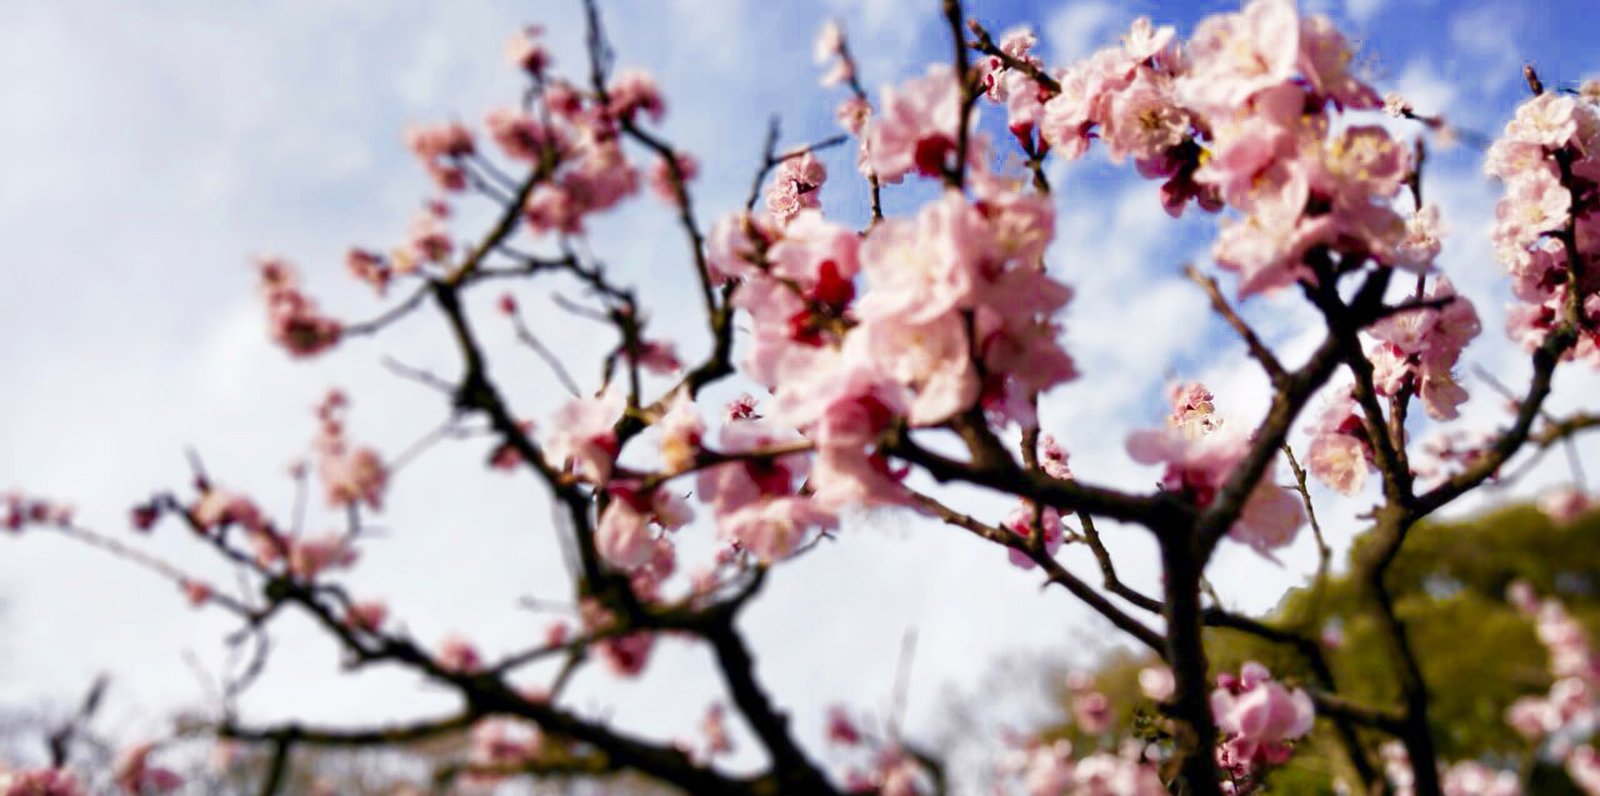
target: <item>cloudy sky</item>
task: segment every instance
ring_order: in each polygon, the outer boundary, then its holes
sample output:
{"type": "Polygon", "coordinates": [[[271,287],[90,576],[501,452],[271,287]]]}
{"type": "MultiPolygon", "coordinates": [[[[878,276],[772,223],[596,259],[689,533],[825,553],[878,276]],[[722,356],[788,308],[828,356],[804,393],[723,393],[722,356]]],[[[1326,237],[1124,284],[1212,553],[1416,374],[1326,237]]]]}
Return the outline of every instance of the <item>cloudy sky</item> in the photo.
{"type": "MultiPolygon", "coordinates": [[[[487,108],[515,101],[518,84],[501,51],[515,28],[536,20],[550,27],[560,69],[581,69],[577,1],[416,3],[338,0],[316,4],[22,0],[7,5],[0,41],[0,146],[13,153],[0,184],[0,225],[9,241],[0,283],[0,485],[73,501],[84,524],[126,537],[125,509],[153,492],[187,482],[186,448],[199,453],[214,478],[287,515],[293,493],[286,471],[315,433],[310,409],[332,385],[352,395],[352,435],[394,455],[446,419],[443,400],[381,367],[383,356],[449,374],[456,365],[439,319],[426,313],[312,363],[291,362],[267,344],[249,262],[272,252],[294,259],[327,309],[350,320],[376,315],[383,306],[342,274],[345,247],[391,245],[431,187],[400,144],[405,124],[455,118],[474,123],[487,108]]],[[[765,679],[809,739],[818,737],[824,703],[844,702],[882,713],[906,630],[919,634],[905,726],[912,735],[932,736],[950,697],[973,690],[998,659],[1034,655],[1084,662],[1116,640],[1109,627],[975,539],[901,514],[853,517],[838,541],[780,572],[745,621],[765,679]]],[[[1060,215],[1051,266],[1079,291],[1065,324],[1085,377],[1052,396],[1045,425],[1069,445],[1079,477],[1139,489],[1155,478],[1121,452],[1125,432],[1160,418],[1162,388],[1171,378],[1205,379],[1226,414],[1252,424],[1266,406],[1262,383],[1179,269],[1207,261],[1208,218],[1169,222],[1153,187],[1091,159],[1053,174],[1060,215]]],[[[780,4],[746,0],[605,3],[620,62],[654,71],[668,96],[667,137],[700,158],[696,205],[707,223],[743,200],[768,116],[781,113],[789,145],[831,135],[838,93],[818,88],[809,50],[814,30],[830,15],[844,21],[870,87],[912,76],[948,51],[933,0],[875,0],[780,4]]],[[[98,671],[115,674],[114,717],[128,734],[155,733],[172,709],[209,706],[207,681],[226,665],[224,616],[191,610],[171,586],[97,552],[44,536],[6,543],[0,569],[0,704],[15,707],[73,698],[98,671]]],[[[528,645],[550,619],[518,605],[523,596],[563,601],[568,591],[545,498],[529,478],[483,473],[481,440],[437,446],[402,471],[350,583],[357,594],[383,598],[420,641],[462,632],[492,654],[528,645]]],[[[1600,59],[1577,33],[1594,13],[1584,2],[1329,0],[1316,4],[1364,43],[1361,62],[1377,84],[1471,131],[1496,132],[1519,97],[1521,62],[1533,59],[1551,83],[1572,83],[1600,69],[1600,59]]],[[[341,676],[334,647],[288,621],[264,678],[241,702],[246,718],[294,715],[335,723],[449,709],[449,697],[397,671],[341,676]]],[[[1460,146],[1434,153],[1426,183],[1453,233],[1441,262],[1484,315],[1485,333],[1466,358],[1518,386],[1528,370],[1500,332],[1507,289],[1485,245],[1495,192],[1479,175],[1477,151],[1460,146]]],[[[661,738],[683,735],[717,693],[704,650],[669,642],[644,680],[620,684],[597,670],[579,676],[572,701],[661,738]]],[[[974,14],[998,30],[1031,20],[1050,64],[1063,64],[1114,41],[1139,13],[1188,31],[1199,17],[1233,2],[1008,2],[971,2],[974,14]]],[[[645,290],[657,330],[689,329],[688,263],[671,217],[648,196],[597,226],[595,251],[645,290]]],[[[1233,606],[1263,610],[1304,577],[1314,557],[1307,537],[1275,566],[1239,549],[1224,550],[1211,577],[1233,606]]],[[[539,362],[484,312],[483,333],[501,346],[492,368],[525,416],[547,418],[561,399],[539,362]]],[[[553,309],[546,290],[522,294],[533,327],[593,386],[605,335],[553,309]]],[[[1251,317],[1292,357],[1314,342],[1292,300],[1256,304],[1251,317]]],[[[845,220],[866,216],[847,152],[832,153],[824,206],[845,220]]],[[[1131,580],[1155,588],[1151,548],[1135,529],[1111,529],[1131,580]]],[[[147,547],[196,572],[227,578],[169,525],[147,547]]],[[[1317,494],[1342,550],[1369,495],[1345,502],[1317,494]]],[[[1556,405],[1573,406],[1596,380],[1571,374],[1556,405]]],[[[475,237],[484,211],[463,205],[455,234],[475,237]]],[[[1477,401],[1466,425],[1498,421],[1497,401],[1477,401]]],[[[1566,477],[1557,461],[1523,491],[1566,477]]],[[[964,495],[974,509],[1000,513],[1006,504],[964,495]]],[[[1064,560],[1087,574],[1093,563],[1075,549],[1064,560]]],[[[1475,395],[1490,390],[1466,373],[1475,395]]]]}

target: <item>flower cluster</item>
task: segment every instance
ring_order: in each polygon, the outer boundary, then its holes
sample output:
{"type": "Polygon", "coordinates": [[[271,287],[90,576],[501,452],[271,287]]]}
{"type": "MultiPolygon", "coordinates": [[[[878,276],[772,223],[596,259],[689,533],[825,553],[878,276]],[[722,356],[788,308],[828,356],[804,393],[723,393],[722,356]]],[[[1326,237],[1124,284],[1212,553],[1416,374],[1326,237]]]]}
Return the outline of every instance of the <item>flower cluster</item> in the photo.
{"type": "Polygon", "coordinates": [[[1219,765],[1237,778],[1243,778],[1265,765],[1280,765],[1292,754],[1294,741],[1307,735],[1312,728],[1315,712],[1309,695],[1301,689],[1291,689],[1273,680],[1269,671],[1258,662],[1245,663],[1237,676],[1227,673],[1220,674],[1209,701],[1219,729],[1226,737],[1217,752],[1219,765]]]}
{"type": "MultiPolygon", "coordinates": [[[[1025,502],[1012,510],[1002,524],[1003,528],[1026,540],[1032,537],[1037,525],[1046,555],[1053,557],[1059,549],[1063,541],[1064,527],[1059,511],[1050,507],[1036,507],[1030,503],[1025,502]]],[[[1034,568],[1036,564],[1030,556],[1022,550],[1011,548],[1008,552],[1010,563],[1025,570],[1034,568]]]]}
{"type": "Polygon", "coordinates": [[[344,416],[349,403],[342,392],[333,389],[315,411],[320,425],[314,444],[319,474],[329,506],[352,506],[363,503],[374,509],[381,509],[383,494],[388,482],[388,470],[379,454],[373,448],[353,446],[345,436],[344,416]]]}
{"type": "Polygon", "coordinates": [[[1463,349],[1481,330],[1477,313],[1469,299],[1457,293],[1447,277],[1440,275],[1433,278],[1422,296],[1429,306],[1391,315],[1368,328],[1365,332],[1372,339],[1366,354],[1373,364],[1375,386],[1380,395],[1393,396],[1407,389],[1420,396],[1425,410],[1430,417],[1443,420],[1457,418],[1459,405],[1469,397],[1453,376],[1453,369],[1463,349]]]}
{"type": "Polygon", "coordinates": [[[0,528],[16,532],[27,526],[34,525],[67,526],[72,524],[73,510],[70,506],[13,492],[0,496],[0,528]]]}
{"type": "Polygon", "coordinates": [[[1593,746],[1574,742],[1600,723],[1600,656],[1591,645],[1584,630],[1557,599],[1539,600],[1531,585],[1518,581],[1508,589],[1508,600],[1534,621],[1537,636],[1550,655],[1549,670],[1554,680],[1546,695],[1519,698],[1507,711],[1506,722],[1531,742],[1542,743],[1551,757],[1566,761],[1569,773],[1589,794],[1600,794],[1600,764],[1593,746]]]}
{"type": "MultiPolygon", "coordinates": [[[[1161,487],[1184,496],[1202,509],[1210,505],[1234,469],[1250,449],[1248,435],[1215,415],[1212,394],[1199,384],[1175,384],[1169,393],[1173,410],[1166,427],[1136,431],[1127,438],[1128,453],[1139,463],[1166,465],[1161,487]]],[[[1291,543],[1306,520],[1301,500],[1295,493],[1275,483],[1270,468],[1246,500],[1238,520],[1229,531],[1230,537],[1271,558],[1271,551],[1291,543]]]]}
{"type": "Polygon", "coordinates": [[[1374,457],[1361,412],[1349,388],[1345,387],[1332,393],[1309,429],[1310,442],[1307,451],[1307,470],[1325,485],[1345,495],[1353,495],[1362,488],[1369,470],[1375,470],[1374,457]]]}
{"type": "MultiPolygon", "coordinates": [[[[697,478],[697,495],[716,516],[719,536],[762,560],[777,560],[793,552],[812,530],[832,528],[837,524],[836,515],[813,497],[802,492],[802,486],[811,472],[807,458],[802,453],[777,456],[752,456],[701,470],[697,478]]],[[[718,432],[718,449],[729,454],[742,454],[775,448],[794,441],[794,433],[782,431],[767,420],[750,419],[730,421],[718,432]]]]}
{"type": "Polygon", "coordinates": [[[642,491],[633,484],[614,482],[608,486],[609,502],[600,516],[595,533],[595,542],[599,553],[609,564],[622,569],[635,569],[651,563],[665,552],[670,561],[672,546],[662,545],[652,528],[670,531],[680,528],[693,518],[693,513],[681,495],[664,488],[642,491]]]}
{"type": "Polygon", "coordinates": [[[153,796],[172,792],[182,787],[184,779],[170,769],[152,765],[148,759],[155,748],[153,744],[143,743],[124,750],[118,757],[114,766],[114,777],[119,787],[129,796],[153,796]]]}
{"type": "Polygon", "coordinates": [[[778,166],[765,196],[765,206],[774,224],[780,228],[784,226],[803,210],[820,208],[820,190],[827,178],[826,168],[809,150],[795,155],[786,156],[778,166]]]}
{"type": "Polygon", "coordinates": [[[437,186],[442,190],[456,192],[463,190],[467,184],[467,172],[461,161],[476,152],[476,145],[471,131],[457,121],[412,127],[405,132],[405,145],[422,163],[437,186]]]}
{"type": "Polygon", "coordinates": [[[56,768],[48,768],[9,772],[0,772],[0,794],[7,796],[88,796],[86,792],[72,772],[56,768]]]}
{"type": "Polygon", "coordinates": [[[614,427],[625,409],[625,398],[620,392],[610,391],[598,397],[572,400],[557,413],[544,440],[545,453],[552,465],[561,470],[571,469],[575,476],[594,484],[603,484],[609,480],[618,450],[618,443],[614,427]]]}
{"type": "Polygon", "coordinates": [[[257,264],[261,293],[267,312],[269,333],[273,341],[295,356],[304,357],[319,353],[335,345],[340,339],[343,329],[342,323],[336,319],[321,313],[315,301],[301,290],[297,272],[292,265],[282,259],[270,257],[261,259],[257,264]]]}
{"type": "Polygon", "coordinates": [[[479,722],[473,726],[469,734],[468,760],[472,764],[467,780],[478,785],[491,785],[504,779],[506,775],[494,772],[511,772],[536,760],[544,751],[544,738],[536,726],[518,720],[503,718],[491,718],[479,722]]]}
{"type": "Polygon", "coordinates": [[[1408,221],[1389,205],[1410,173],[1410,153],[1380,125],[1337,125],[1335,112],[1381,107],[1377,93],[1348,71],[1354,56],[1348,43],[1325,15],[1299,15],[1292,0],[1252,0],[1241,12],[1214,15],[1202,21],[1186,45],[1175,40],[1173,29],[1138,19],[1120,47],[1106,48],[1065,70],[1051,87],[1042,85],[1015,68],[1001,72],[1014,132],[1029,128],[1036,116],[1044,142],[1067,158],[1081,157],[1098,136],[1115,162],[1131,158],[1142,176],[1163,180],[1162,200],[1169,212],[1177,216],[1192,199],[1207,211],[1230,207],[1243,216],[1227,222],[1213,252],[1221,267],[1240,273],[1240,295],[1259,293],[1314,278],[1314,263],[1353,269],[1369,259],[1385,266],[1426,269],[1437,250],[1436,212],[1424,211],[1408,221]],[[1040,111],[1031,107],[1046,95],[1040,111]]]}
{"type": "MultiPolygon", "coordinates": [[[[639,191],[639,170],[626,159],[618,133],[621,120],[632,121],[640,110],[659,121],[665,108],[652,78],[637,70],[619,72],[603,97],[588,95],[562,80],[542,84],[542,100],[548,112],[548,124],[536,119],[530,112],[515,109],[500,111],[500,119],[490,123],[501,131],[494,136],[508,156],[533,161],[549,173],[531,192],[522,214],[534,235],[550,233],[576,234],[583,232],[585,216],[608,210],[639,191]]],[[[691,163],[678,162],[686,180],[695,171],[691,163]]],[[[671,185],[658,178],[660,192],[671,185]]]]}
{"type": "Polygon", "coordinates": [[[1595,501],[1588,493],[1574,486],[1569,485],[1552,490],[1540,496],[1536,505],[1553,523],[1559,526],[1569,525],[1575,520],[1595,507],[1595,501]]]}
{"type": "MultiPolygon", "coordinates": [[[[1494,769],[1476,761],[1464,760],[1448,766],[1440,765],[1440,789],[1445,796],[1522,796],[1521,784],[1515,772],[1494,769]]],[[[1384,744],[1380,751],[1384,762],[1384,773],[1394,796],[1415,796],[1415,774],[1403,744],[1397,740],[1384,744]]]]}
{"type": "Polygon", "coordinates": [[[1064,739],[1052,743],[1034,742],[1014,756],[1010,766],[1027,796],[1161,796],[1168,792],[1155,768],[1141,759],[1136,743],[1117,754],[1101,752],[1074,759],[1072,744],[1064,739]]]}
{"type": "Polygon", "coordinates": [[[1523,103],[1485,157],[1485,171],[1505,182],[1505,194],[1497,206],[1492,239],[1498,257],[1509,273],[1517,300],[1508,316],[1508,333],[1531,349],[1541,344],[1549,331],[1566,320],[1573,309],[1580,339],[1569,355],[1600,365],[1600,272],[1600,210],[1595,191],[1600,175],[1600,110],[1589,97],[1544,92],[1523,103]]]}
{"type": "Polygon", "coordinates": [[[608,634],[615,625],[616,620],[613,614],[594,599],[588,598],[580,604],[580,614],[584,630],[590,633],[604,636],[591,645],[590,650],[595,653],[613,674],[626,677],[638,676],[648,663],[657,636],[648,632],[634,632],[620,635],[608,634]]]}

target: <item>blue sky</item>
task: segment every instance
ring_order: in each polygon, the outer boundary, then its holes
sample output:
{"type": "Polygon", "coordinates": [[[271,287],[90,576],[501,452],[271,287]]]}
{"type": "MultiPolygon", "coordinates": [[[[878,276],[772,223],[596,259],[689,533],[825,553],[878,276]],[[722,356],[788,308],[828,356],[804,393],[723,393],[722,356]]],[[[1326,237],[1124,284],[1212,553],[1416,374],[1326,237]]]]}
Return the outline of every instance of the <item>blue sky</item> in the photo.
{"type": "MultiPolygon", "coordinates": [[[[0,485],[74,499],[87,523],[119,534],[126,506],[186,480],[183,449],[195,445],[219,480],[283,508],[291,496],[283,471],[315,433],[309,410],[329,385],[352,393],[352,434],[394,453],[444,418],[438,396],[392,377],[378,365],[383,354],[450,373],[454,357],[436,319],[423,316],[315,363],[291,363],[267,345],[248,266],[253,255],[279,252],[297,261],[326,307],[349,319],[375,315],[380,305],[342,274],[347,245],[388,246],[430,188],[399,142],[404,124],[456,117],[474,123],[488,107],[513,101],[517,85],[500,52],[511,31],[529,20],[548,24],[562,70],[580,64],[576,0],[516,4],[479,0],[426,5],[354,0],[303,4],[22,2],[8,4],[0,37],[0,145],[12,154],[0,192],[7,261],[0,271],[0,485]]],[[[848,701],[874,711],[885,703],[903,630],[916,627],[920,640],[906,725],[914,735],[935,733],[948,697],[973,689],[1000,656],[1085,660],[1114,640],[1106,626],[978,542],[901,514],[853,517],[840,541],[779,574],[748,627],[775,695],[798,708],[801,731],[815,738],[825,702],[848,701]]],[[[1044,420],[1070,446],[1080,476],[1141,489],[1155,477],[1122,455],[1122,435],[1159,417],[1160,389],[1171,377],[1205,378],[1238,422],[1254,422],[1265,402],[1261,383],[1178,268],[1187,260],[1206,265],[1208,218],[1168,222],[1153,188],[1093,158],[1052,173],[1061,205],[1052,267],[1079,291],[1065,326],[1086,377],[1057,395],[1044,420]]],[[[810,42],[824,17],[842,17],[870,87],[916,74],[949,51],[934,0],[780,3],[752,0],[606,3],[620,62],[654,70],[669,99],[666,136],[701,159],[696,205],[706,224],[743,200],[768,115],[781,112],[787,144],[831,135],[837,92],[817,88],[810,42]]],[[[47,539],[9,540],[0,562],[0,700],[7,706],[76,695],[98,670],[117,673],[115,716],[128,734],[154,733],[170,708],[206,704],[184,650],[213,670],[223,662],[221,617],[189,610],[172,588],[94,552],[47,539]]],[[[387,598],[422,641],[457,630],[502,653],[544,627],[516,598],[562,598],[566,588],[543,502],[528,483],[479,475],[480,448],[442,447],[401,472],[385,527],[350,580],[357,592],[387,598]]],[[[1376,83],[1471,130],[1495,133],[1521,95],[1520,63],[1531,58],[1552,84],[1600,74],[1589,2],[1326,0],[1320,4],[1359,39],[1376,83]]],[[[397,691],[420,714],[449,702],[400,672],[340,679],[333,647],[291,623],[266,678],[242,703],[246,717],[300,713],[329,722],[381,715],[397,691]]],[[[1526,370],[1499,330],[1506,286],[1485,245],[1495,192],[1478,174],[1475,151],[1438,150],[1427,182],[1453,232],[1442,263],[1485,315],[1485,334],[1467,356],[1516,385],[1526,370]]],[[[1198,17],[1234,3],[971,2],[972,13],[998,31],[1030,18],[1052,66],[1116,41],[1135,14],[1190,30],[1198,17]]],[[[669,645],[645,681],[620,685],[597,673],[578,679],[574,701],[665,737],[686,732],[715,693],[703,651],[669,645]]],[[[685,329],[687,268],[673,220],[647,197],[599,225],[598,252],[652,293],[656,328],[685,329]]],[[[1212,574],[1224,596],[1239,607],[1266,608],[1308,571],[1312,548],[1303,539],[1278,567],[1226,550],[1212,574]]],[[[495,367],[526,415],[546,418],[558,403],[535,359],[508,347],[495,367]]],[[[528,292],[534,330],[566,350],[593,356],[603,343],[528,292]]],[[[1292,356],[1312,342],[1292,301],[1263,300],[1249,313],[1292,356]]],[[[833,152],[823,205],[846,219],[865,215],[847,152],[833,152]]],[[[1148,544],[1132,530],[1113,539],[1132,581],[1155,586],[1148,544]]],[[[150,543],[175,561],[221,576],[172,530],[150,543]]],[[[1317,495],[1330,516],[1351,515],[1364,504],[1317,495]]],[[[472,236],[483,212],[464,208],[457,235],[472,236]]],[[[1494,421],[1493,401],[1478,401],[1466,423],[1494,421]]],[[[975,510],[1002,512],[1007,504],[965,495],[975,510]]],[[[1341,549],[1356,525],[1330,521],[1341,549]]],[[[1574,376],[1563,402],[1596,383],[1574,376]]],[[[1092,573],[1088,556],[1068,551],[1069,565],[1092,573]]]]}

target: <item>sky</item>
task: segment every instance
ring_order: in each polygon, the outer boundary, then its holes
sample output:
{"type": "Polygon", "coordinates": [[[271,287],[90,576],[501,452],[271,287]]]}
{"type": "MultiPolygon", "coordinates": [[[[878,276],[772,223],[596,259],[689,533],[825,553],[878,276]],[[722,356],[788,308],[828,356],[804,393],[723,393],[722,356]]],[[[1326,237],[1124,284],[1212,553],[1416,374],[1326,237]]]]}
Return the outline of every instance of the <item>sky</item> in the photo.
{"type": "MultiPolygon", "coordinates": [[[[125,511],[155,491],[183,488],[192,448],[217,482],[252,493],[272,512],[286,515],[294,493],[285,472],[315,434],[311,409],[330,386],[351,395],[351,435],[394,455],[446,419],[441,397],[384,369],[384,357],[450,374],[456,363],[441,321],[427,312],[312,362],[292,362],[268,344],[249,264],[264,253],[290,257],[328,310],[349,320],[375,316],[384,306],[343,274],[344,249],[390,245],[431,188],[400,142],[405,125],[453,118],[475,123],[489,107],[515,102],[519,82],[501,55],[511,31],[536,20],[549,28],[559,70],[583,68],[577,0],[428,4],[351,0],[306,4],[20,0],[6,4],[0,44],[0,147],[13,153],[0,186],[0,225],[9,240],[0,283],[0,486],[74,502],[82,522],[201,573],[229,577],[170,524],[150,539],[130,539],[125,511]]],[[[851,516],[837,541],[780,570],[743,622],[770,690],[814,743],[827,705],[838,701],[883,716],[907,630],[917,637],[903,726],[912,738],[938,738],[949,702],[990,686],[997,661],[1036,657],[1085,664],[1118,640],[1108,625],[976,539],[903,513],[851,516]]],[[[1127,431],[1160,422],[1163,387],[1174,378],[1205,380],[1225,415],[1253,425],[1266,407],[1265,384],[1180,270],[1185,262],[1209,264],[1210,218],[1166,219],[1151,185],[1094,157],[1051,170],[1059,216],[1049,266],[1078,292],[1065,317],[1066,339],[1084,377],[1052,395],[1042,416],[1086,480],[1143,490],[1157,477],[1122,452],[1127,431]]],[[[843,21],[869,88],[915,76],[949,50],[933,0],[773,3],[762,0],[669,0],[603,3],[620,62],[656,73],[669,103],[663,135],[701,161],[694,202],[704,224],[743,202],[769,115],[781,114],[785,145],[831,136],[837,91],[819,87],[810,42],[824,18],[843,21]]],[[[219,612],[193,611],[170,585],[95,551],[41,533],[5,542],[0,561],[0,708],[73,700],[99,671],[114,674],[110,722],[128,736],[157,734],[174,710],[208,710],[230,623],[219,612]]],[[[347,580],[355,594],[384,598],[412,635],[425,642],[461,632],[493,656],[537,640],[549,618],[520,605],[523,597],[562,601],[568,593],[547,501],[530,478],[482,473],[482,440],[433,447],[398,473],[380,527],[347,580]]],[[[1521,97],[1520,64],[1532,60],[1552,85],[1600,74],[1600,57],[1584,34],[1597,12],[1584,1],[1323,0],[1304,7],[1330,14],[1362,45],[1361,64],[1375,84],[1466,130],[1495,134],[1521,97]]],[[[260,722],[293,715],[332,724],[448,711],[450,696],[396,670],[341,674],[336,649],[299,622],[274,629],[274,655],[262,680],[239,702],[243,717],[260,722]]],[[[1497,189],[1481,176],[1478,150],[1461,145],[1432,152],[1424,186],[1451,230],[1440,265],[1477,305],[1486,330],[1465,358],[1519,390],[1529,368],[1501,332],[1508,287],[1486,244],[1497,189]]],[[[643,679],[624,683],[592,670],[575,681],[571,704],[658,738],[685,736],[718,693],[704,649],[668,641],[643,679]]],[[[647,294],[653,329],[696,330],[684,244],[667,209],[645,196],[596,225],[593,249],[647,294]]],[[[1188,32],[1203,14],[1236,7],[1233,2],[974,2],[968,12],[997,31],[1030,20],[1053,67],[1112,44],[1139,14],[1188,32]]],[[[1308,535],[1275,564],[1226,546],[1210,573],[1231,607],[1264,611],[1314,566],[1308,535]]],[[[488,293],[476,297],[485,336],[498,348],[492,371],[526,417],[548,418],[562,399],[539,362],[494,321],[488,293]]],[[[594,387],[606,336],[553,309],[545,289],[526,289],[530,325],[594,387]]],[[[1247,315],[1291,361],[1314,345],[1307,314],[1287,298],[1252,302],[1247,315]]],[[[823,206],[844,220],[865,218],[865,197],[847,152],[833,151],[823,206]]],[[[1153,548],[1137,528],[1109,529],[1129,581],[1155,591],[1153,548]]],[[[1344,550],[1372,493],[1349,500],[1315,492],[1336,549],[1344,550]]],[[[1554,408],[1577,406],[1600,382],[1573,371],[1559,383],[1554,408]]],[[[1493,397],[1473,402],[1461,426],[1480,429],[1503,418],[1493,397]]],[[[453,230],[463,239],[478,235],[487,209],[463,205],[453,230]]],[[[1517,489],[1525,497],[1568,476],[1554,460],[1517,489]]],[[[997,517],[1009,504],[961,493],[961,504],[997,517]]],[[[1095,572],[1084,550],[1062,553],[1075,572],[1095,572]]],[[[684,537],[708,549],[709,527],[695,526],[684,537]]],[[[890,210],[914,207],[915,195],[889,195],[890,210]]],[[[687,330],[681,345],[692,357],[703,343],[687,330]]],[[[1026,723],[1026,704],[995,720],[1026,723]]],[[[1467,371],[1475,396],[1491,390],[1467,371]]]]}

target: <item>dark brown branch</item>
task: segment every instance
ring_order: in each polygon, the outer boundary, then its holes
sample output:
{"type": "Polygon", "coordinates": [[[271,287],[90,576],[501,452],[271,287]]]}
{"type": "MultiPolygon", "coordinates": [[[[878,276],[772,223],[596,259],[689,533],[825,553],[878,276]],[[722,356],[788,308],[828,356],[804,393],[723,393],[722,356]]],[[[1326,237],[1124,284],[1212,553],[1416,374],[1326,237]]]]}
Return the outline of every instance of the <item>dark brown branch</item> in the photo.
{"type": "Polygon", "coordinates": [[[831,794],[837,792],[819,768],[805,755],[791,735],[788,717],[774,706],[754,676],[754,663],[746,646],[733,626],[734,615],[730,612],[711,624],[707,639],[712,645],[725,681],[735,704],[771,757],[780,792],[831,794]]]}
{"type": "Polygon", "coordinates": [[[1135,638],[1158,654],[1164,656],[1166,652],[1161,635],[1135,619],[1080,579],[1067,570],[1040,546],[1032,546],[1023,537],[986,523],[951,508],[931,497],[913,492],[913,499],[917,506],[937,516],[947,524],[962,528],[979,537],[1007,548],[1020,551],[1045,570],[1049,583],[1059,584],[1117,627],[1135,638]]]}
{"type": "Polygon", "coordinates": [[[998,58],[1006,68],[1018,70],[1026,74],[1042,87],[1051,95],[1059,94],[1061,90],[1060,83],[1036,64],[1016,58],[1003,50],[995,43],[987,29],[975,20],[971,20],[966,24],[976,38],[968,44],[973,50],[998,58]]]}
{"type": "Polygon", "coordinates": [[[960,481],[986,487],[1044,504],[1064,512],[1084,511],[1096,515],[1153,527],[1169,523],[1188,522],[1193,510],[1181,499],[1169,494],[1133,495],[1076,481],[1062,481],[1041,473],[1026,471],[1011,461],[982,465],[955,460],[929,450],[916,443],[906,429],[893,429],[885,435],[880,448],[883,452],[919,466],[938,481],[960,481]]]}
{"type": "Polygon", "coordinates": [[[1288,374],[1271,350],[1261,341],[1259,337],[1234,310],[1223,295],[1216,280],[1203,274],[1192,265],[1187,265],[1184,270],[1185,274],[1205,291],[1215,312],[1222,317],[1243,341],[1251,354],[1267,373],[1273,386],[1279,386],[1288,378],[1288,374]]]}
{"type": "Polygon", "coordinates": [[[214,728],[218,737],[245,742],[301,743],[314,746],[345,747],[363,747],[412,743],[466,730],[479,718],[469,711],[448,717],[402,725],[356,729],[317,728],[294,723],[264,728],[254,728],[225,723],[214,728]]]}

